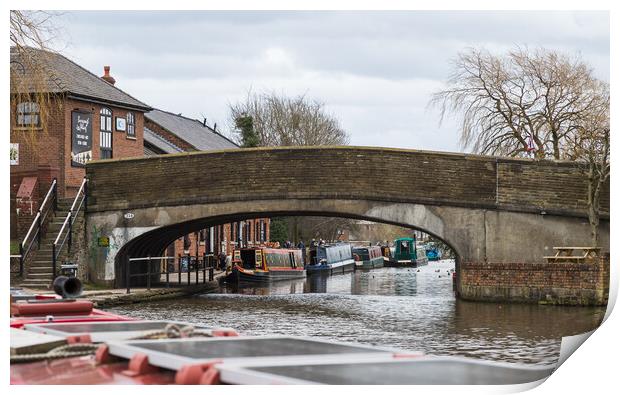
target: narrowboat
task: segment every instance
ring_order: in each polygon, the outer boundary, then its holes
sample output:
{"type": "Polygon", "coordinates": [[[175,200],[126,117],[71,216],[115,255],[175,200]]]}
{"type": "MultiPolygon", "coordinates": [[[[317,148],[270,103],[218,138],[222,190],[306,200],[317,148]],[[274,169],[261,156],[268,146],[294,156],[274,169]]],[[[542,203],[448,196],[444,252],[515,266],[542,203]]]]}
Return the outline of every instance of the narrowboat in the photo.
{"type": "Polygon", "coordinates": [[[342,273],[356,269],[355,268],[355,261],[354,261],[351,249],[351,245],[347,243],[338,243],[336,244],[330,244],[320,245],[316,247],[316,250],[312,250],[310,262],[305,267],[308,274],[321,272],[326,273],[342,273]]]}
{"type": "Polygon", "coordinates": [[[441,254],[437,247],[431,244],[426,246],[426,255],[429,261],[436,261],[441,259],[441,254]]]}
{"type": "MultiPolygon", "coordinates": [[[[385,267],[417,267],[418,265],[416,246],[416,242],[415,238],[405,237],[394,240],[394,250],[389,260],[385,262],[385,267]]],[[[425,264],[421,260],[420,263],[425,264]]]]}
{"type": "Polygon", "coordinates": [[[384,258],[382,254],[381,247],[377,246],[370,247],[354,247],[352,250],[355,262],[356,269],[370,269],[379,268],[384,266],[384,258]]]}
{"type": "Polygon", "coordinates": [[[299,249],[284,249],[257,247],[249,248],[235,249],[233,255],[233,266],[231,271],[224,280],[228,283],[255,282],[269,282],[283,280],[306,278],[306,271],[303,266],[302,251],[299,249]]]}
{"type": "Polygon", "coordinates": [[[380,247],[384,262],[384,266],[388,266],[386,264],[392,259],[393,255],[393,248],[388,247],[390,246],[385,245],[380,247]]]}
{"type": "MultiPolygon", "coordinates": [[[[94,308],[94,304],[92,301],[72,298],[68,299],[62,298],[58,295],[48,294],[29,294],[19,289],[11,290],[10,321],[10,327],[19,329],[28,324],[36,324],[53,322],[58,323],[99,322],[132,320],[132,318],[125,317],[94,308]]],[[[79,283],[79,293],[81,293],[81,283],[79,283]]]]}

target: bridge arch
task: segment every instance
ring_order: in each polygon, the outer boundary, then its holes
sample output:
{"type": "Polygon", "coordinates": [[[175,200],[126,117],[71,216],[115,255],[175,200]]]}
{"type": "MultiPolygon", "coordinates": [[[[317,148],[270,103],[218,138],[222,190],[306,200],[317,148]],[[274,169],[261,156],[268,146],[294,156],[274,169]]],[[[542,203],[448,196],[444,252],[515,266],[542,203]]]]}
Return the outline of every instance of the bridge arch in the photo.
{"type": "MultiPolygon", "coordinates": [[[[228,204],[217,207],[202,205],[191,207],[173,207],[159,208],[155,217],[166,222],[159,222],[157,227],[144,227],[140,230],[130,232],[133,236],[118,249],[114,259],[115,284],[120,287],[125,285],[125,265],[129,257],[161,256],[168,245],[183,235],[220,224],[255,218],[285,216],[320,216],[350,218],[394,225],[422,231],[442,240],[454,250],[458,260],[459,250],[467,246],[458,238],[453,240],[447,239],[451,233],[446,233],[445,212],[423,205],[406,205],[392,204],[377,206],[377,202],[337,201],[324,200],[311,202],[304,200],[287,200],[285,201],[264,201],[244,202],[242,207],[228,204]],[[216,210],[218,214],[211,214],[216,210]]],[[[138,212],[132,214],[140,216],[145,213],[138,212]]]]}

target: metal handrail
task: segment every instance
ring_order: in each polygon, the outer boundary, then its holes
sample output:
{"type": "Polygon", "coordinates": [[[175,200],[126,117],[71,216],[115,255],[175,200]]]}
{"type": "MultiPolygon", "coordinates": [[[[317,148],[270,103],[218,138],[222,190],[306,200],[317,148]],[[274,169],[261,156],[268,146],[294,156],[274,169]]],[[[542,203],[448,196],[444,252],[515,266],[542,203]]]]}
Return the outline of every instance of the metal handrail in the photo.
{"type": "MultiPolygon", "coordinates": [[[[196,259],[193,271],[195,274],[194,284],[200,284],[199,271],[202,270],[202,284],[206,283],[208,277],[208,281],[214,281],[214,273],[215,267],[211,264],[207,265],[208,262],[213,263],[210,258],[214,256],[213,254],[204,254],[201,256],[190,256],[188,255],[175,257],[173,256],[147,257],[126,257],[125,270],[126,294],[131,293],[131,279],[137,277],[146,277],[147,290],[151,289],[151,276],[157,276],[166,275],[165,283],[166,287],[170,287],[170,274],[178,274],[177,283],[181,287],[181,276],[182,272],[181,259],[187,257],[196,259]],[[146,273],[131,273],[131,262],[136,262],[139,261],[148,261],[146,273]],[[160,267],[157,271],[151,271],[151,261],[159,261],[164,263],[165,270],[160,267]],[[178,258],[178,269],[171,271],[168,264],[171,259],[173,263],[178,258]]],[[[188,265],[187,278],[187,285],[191,285],[191,273],[188,265]]]]}
{"type": "Polygon", "coordinates": [[[57,197],[57,179],[54,178],[43,201],[40,205],[36,215],[24,238],[19,245],[20,251],[19,257],[20,261],[19,266],[20,266],[19,273],[21,277],[23,274],[24,262],[31,250],[35,240],[35,235],[38,242],[38,247],[40,247],[41,232],[41,228],[46,218],[50,208],[45,209],[48,203],[48,200],[53,193],[54,205],[54,210],[56,209],[57,197]],[[28,241],[35,227],[36,225],[36,231],[31,241],[27,244],[28,241]]]}
{"type": "Polygon", "coordinates": [[[135,261],[150,260],[157,259],[176,259],[176,257],[160,256],[162,257],[151,257],[133,258],[129,258],[129,260],[130,262],[135,261]]]}
{"type": "Polygon", "coordinates": [[[47,201],[55,187],[57,183],[57,182],[56,178],[54,178],[50,187],[40,207],[44,207],[47,202],[47,201]]]}
{"type": "MultiPolygon", "coordinates": [[[[60,230],[54,242],[52,243],[55,245],[57,245],[60,238],[63,233],[66,226],[68,222],[71,217],[71,212],[69,212],[66,217],[60,230]]],[[[64,244],[64,240],[63,238],[63,242],[64,244]]]]}
{"type": "Polygon", "coordinates": [[[48,199],[53,191],[55,191],[55,187],[57,183],[57,182],[56,178],[54,178],[46,195],[38,210],[37,215],[33,221],[27,233],[22,242],[22,246],[23,245],[30,235],[35,225],[36,223],[37,225],[37,220],[41,214],[42,209],[46,204],[48,199]]]}
{"type": "Polygon", "coordinates": [[[39,209],[26,235],[22,241],[21,243],[22,247],[28,239],[31,233],[38,221],[38,219],[41,215],[41,213],[39,209]]]}
{"type": "MultiPolygon", "coordinates": [[[[77,193],[73,203],[70,209],[71,212],[75,211],[74,210],[75,205],[77,201],[77,199],[85,188],[87,181],[88,183],[88,178],[84,178],[77,193]]],[[[80,208],[81,206],[81,201],[80,203],[80,208]]]]}
{"type": "Polygon", "coordinates": [[[86,185],[89,179],[84,178],[68,213],[61,227],[55,240],[52,244],[52,268],[53,278],[56,275],[57,259],[61,252],[68,238],[69,242],[68,245],[69,253],[71,248],[72,226],[82,205],[87,199],[86,192],[86,185]],[[68,224],[69,226],[68,231],[59,245],[60,238],[65,232],[68,224]],[[76,211],[75,207],[79,200],[79,205],[76,211]]]}

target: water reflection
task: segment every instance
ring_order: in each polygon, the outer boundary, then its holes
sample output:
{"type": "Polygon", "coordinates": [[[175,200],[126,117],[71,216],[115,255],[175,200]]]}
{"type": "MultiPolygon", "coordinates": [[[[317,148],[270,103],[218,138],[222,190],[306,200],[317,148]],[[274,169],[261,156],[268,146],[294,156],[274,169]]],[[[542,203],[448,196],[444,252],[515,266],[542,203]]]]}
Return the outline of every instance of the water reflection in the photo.
{"type": "Polygon", "coordinates": [[[450,270],[455,264],[451,261],[439,261],[419,269],[387,268],[330,276],[312,276],[304,280],[276,283],[263,286],[222,286],[218,293],[176,300],[118,307],[114,312],[150,319],[176,319],[211,325],[230,326],[247,335],[276,334],[315,336],[331,340],[354,341],[362,343],[422,351],[439,355],[457,355],[504,361],[545,364],[555,363],[558,357],[561,337],[586,332],[598,326],[604,314],[604,308],[590,308],[466,302],[454,299],[450,270]]]}

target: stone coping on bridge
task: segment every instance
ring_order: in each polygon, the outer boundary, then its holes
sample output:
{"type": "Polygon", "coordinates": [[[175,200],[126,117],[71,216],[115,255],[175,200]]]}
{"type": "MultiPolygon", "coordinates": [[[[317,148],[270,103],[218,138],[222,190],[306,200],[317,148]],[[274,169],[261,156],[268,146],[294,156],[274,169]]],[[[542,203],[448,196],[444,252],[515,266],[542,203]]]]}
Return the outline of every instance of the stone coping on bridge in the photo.
{"type": "Polygon", "coordinates": [[[236,153],[258,151],[260,152],[296,150],[302,151],[313,150],[364,150],[370,152],[386,152],[410,154],[428,154],[467,159],[487,161],[492,161],[522,163],[540,163],[571,167],[578,167],[579,163],[574,161],[547,159],[513,158],[509,157],[486,155],[471,153],[445,151],[423,150],[404,148],[369,146],[335,145],[319,145],[317,146],[276,146],[264,147],[236,148],[202,151],[194,151],[159,155],[155,157],[130,157],[106,159],[105,160],[99,159],[88,162],[85,166],[95,166],[108,163],[117,162],[152,160],[155,158],[165,158],[215,154],[236,153]]]}

